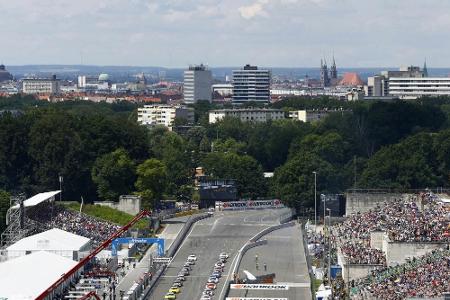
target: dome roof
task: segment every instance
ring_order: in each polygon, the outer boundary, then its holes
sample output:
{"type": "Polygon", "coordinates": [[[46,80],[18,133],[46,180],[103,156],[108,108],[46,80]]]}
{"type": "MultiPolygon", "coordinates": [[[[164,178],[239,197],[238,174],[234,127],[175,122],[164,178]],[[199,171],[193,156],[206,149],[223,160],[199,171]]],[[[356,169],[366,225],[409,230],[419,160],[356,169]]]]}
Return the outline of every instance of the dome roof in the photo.
{"type": "Polygon", "coordinates": [[[342,79],[339,83],[340,86],[360,86],[364,85],[364,83],[361,79],[357,73],[345,73],[342,79]]]}
{"type": "Polygon", "coordinates": [[[3,64],[0,64],[0,82],[5,81],[12,80],[13,78],[13,76],[8,72],[3,64]]]}
{"type": "Polygon", "coordinates": [[[103,73],[99,75],[98,80],[101,81],[108,81],[109,79],[109,75],[105,73],[103,73]]]}

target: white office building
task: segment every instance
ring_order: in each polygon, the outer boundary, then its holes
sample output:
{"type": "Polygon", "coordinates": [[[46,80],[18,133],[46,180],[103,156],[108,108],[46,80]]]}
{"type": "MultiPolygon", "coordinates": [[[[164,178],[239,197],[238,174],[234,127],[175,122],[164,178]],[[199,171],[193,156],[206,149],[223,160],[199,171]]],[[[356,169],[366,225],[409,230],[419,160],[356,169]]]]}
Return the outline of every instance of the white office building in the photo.
{"type": "Polygon", "coordinates": [[[270,94],[271,72],[268,70],[259,70],[257,66],[246,65],[242,70],[233,70],[233,77],[232,81],[233,87],[233,104],[241,104],[251,102],[265,103],[269,103],[270,99],[270,94]]]}
{"type": "Polygon", "coordinates": [[[194,109],[185,106],[177,105],[174,106],[170,105],[145,105],[144,107],[138,108],[138,123],[142,125],[150,126],[154,126],[161,125],[167,127],[171,129],[173,125],[176,118],[184,119],[190,124],[194,124],[194,109]]]}
{"type": "Polygon", "coordinates": [[[331,112],[336,112],[332,110],[316,109],[318,110],[315,109],[311,110],[305,110],[289,111],[288,113],[288,117],[294,120],[296,120],[304,122],[314,122],[319,121],[327,117],[331,112]]]}
{"type": "Polygon", "coordinates": [[[56,75],[54,75],[50,78],[27,78],[23,79],[22,85],[22,89],[23,93],[28,94],[59,94],[61,90],[60,87],[60,80],[56,78],[56,75]]]}
{"type": "Polygon", "coordinates": [[[257,109],[250,108],[248,109],[225,109],[213,110],[209,111],[209,123],[212,124],[217,122],[227,117],[239,118],[243,122],[266,122],[270,120],[279,120],[287,118],[284,111],[276,109],[257,109]]]}
{"type": "Polygon", "coordinates": [[[204,65],[202,64],[198,66],[190,66],[189,69],[184,72],[184,102],[190,104],[196,103],[199,100],[206,100],[210,102],[212,101],[212,89],[211,91],[212,83],[212,75],[211,71],[204,65]]]}
{"type": "Polygon", "coordinates": [[[412,78],[408,78],[398,77],[396,78],[389,78],[389,95],[397,97],[403,99],[414,99],[425,96],[450,96],[450,78],[442,77],[432,77],[412,78]]]}

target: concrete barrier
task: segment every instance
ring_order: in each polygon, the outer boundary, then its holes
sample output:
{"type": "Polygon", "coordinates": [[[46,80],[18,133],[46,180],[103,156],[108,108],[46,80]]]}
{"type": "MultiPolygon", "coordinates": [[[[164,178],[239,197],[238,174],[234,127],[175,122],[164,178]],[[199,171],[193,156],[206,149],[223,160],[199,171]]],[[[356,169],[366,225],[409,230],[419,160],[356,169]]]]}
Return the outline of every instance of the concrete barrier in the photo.
{"type": "Polygon", "coordinates": [[[388,266],[393,266],[407,262],[405,260],[415,257],[422,256],[436,249],[448,247],[448,243],[436,242],[401,242],[391,241],[385,233],[383,240],[383,246],[382,250],[386,255],[386,261],[388,266]]]}
{"type": "Polygon", "coordinates": [[[370,233],[370,247],[374,249],[382,250],[383,248],[383,241],[385,232],[381,231],[374,231],[370,233]]]}
{"type": "Polygon", "coordinates": [[[342,276],[345,282],[347,282],[368,276],[372,270],[383,267],[383,265],[373,264],[350,264],[346,263],[345,257],[344,257],[339,248],[337,256],[338,256],[338,263],[342,268],[342,276]]]}
{"type": "MultiPolygon", "coordinates": [[[[166,252],[166,257],[173,257],[176,252],[183,241],[186,237],[194,223],[203,219],[210,217],[206,212],[205,214],[193,215],[188,219],[183,227],[178,234],[176,238],[169,248],[166,252]]],[[[149,297],[153,288],[156,284],[161,276],[164,272],[166,268],[166,265],[162,265],[159,269],[155,271],[155,273],[151,280],[149,285],[145,288],[142,294],[140,299],[145,299],[149,297]]]]}
{"type": "Polygon", "coordinates": [[[359,212],[362,213],[369,211],[371,209],[375,208],[378,204],[382,204],[383,202],[388,201],[399,199],[406,199],[413,194],[393,193],[385,191],[376,191],[364,192],[352,191],[347,193],[346,194],[346,216],[359,212]]]}
{"type": "MultiPolygon", "coordinates": [[[[243,257],[248,250],[258,246],[267,244],[267,240],[258,241],[262,237],[276,230],[293,226],[295,225],[295,222],[291,222],[283,224],[277,225],[265,229],[260,232],[253,237],[239,250],[236,262],[232,271],[232,273],[236,273],[239,267],[243,257]]],[[[226,288],[225,293],[220,295],[218,300],[225,300],[226,296],[229,292],[231,281],[225,282],[226,288]]]]}

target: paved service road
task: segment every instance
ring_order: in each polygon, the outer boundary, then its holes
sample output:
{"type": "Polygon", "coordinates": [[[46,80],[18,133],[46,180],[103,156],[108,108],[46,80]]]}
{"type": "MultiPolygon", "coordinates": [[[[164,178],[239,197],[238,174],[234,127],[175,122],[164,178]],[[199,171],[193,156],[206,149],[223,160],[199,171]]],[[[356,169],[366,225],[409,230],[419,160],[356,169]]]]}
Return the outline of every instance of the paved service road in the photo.
{"type": "MultiPolygon", "coordinates": [[[[120,290],[128,291],[134,283],[136,281],[146,272],[149,270],[149,265],[150,255],[156,256],[157,252],[157,246],[153,245],[145,254],[141,261],[136,265],[136,268],[130,270],[126,275],[119,283],[116,288],[116,299],[120,299],[120,290]]],[[[182,228],[184,223],[177,223],[175,224],[167,224],[164,229],[162,233],[157,236],[160,238],[165,238],[165,251],[169,248],[176,237],[182,228]]],[[[186,218],[181,219],[181,221],[185,220],[186,218]]]]}
{"type": "Polygon", "coordinates": [[[241,279],[246,278],[242,270],[246,270],[255,275],[259,275],[275,273],[275,284],[288,284],[290,289],[281,291],[253,290],[230,290],[229,297],[249,297],[286,298],[290,300],[303,299],[307,300],[312,299],[310,288],[310,282],[301,234],[301,228],[298,224],[295,226],[276,230],[260,239],[267,239],[268,243],[248,250],[244,256],[239,269],[239,275],[241,279]],[[258,269],[256,269],[256,254],[258,257],[258,269]],[[265,263],[267,267],[267,272],[264,268],[265,263]]]}
{"type": "Polygon", "coordinates": [[[265,228],[274,225],[279,224],[279,216],[288,212],[288,209],[272,209],[270,210],[257,210],[218,212],[213,217],[202,220],[194,224],[189,234],[179,249],[164,275],[159,281],[152,294],[146,299],[164,299],[164,296],[171,286],[174,279],[185,262],[188,255],[193,254],[197,255],[197,261],[192,270],[190,276],[187,276],[184,285],[181,289],[181,293],[177,295],[177,300],[199,300],[207,280],[218,257],[221,252],[227,252],[230,256],[217,288],[214,299],[218,299],[221,292],[225,292],[223,287],[226,280],[227,276],[231,277],[230,268],[235,259],[237,253],[250,238],[265,228]]]}

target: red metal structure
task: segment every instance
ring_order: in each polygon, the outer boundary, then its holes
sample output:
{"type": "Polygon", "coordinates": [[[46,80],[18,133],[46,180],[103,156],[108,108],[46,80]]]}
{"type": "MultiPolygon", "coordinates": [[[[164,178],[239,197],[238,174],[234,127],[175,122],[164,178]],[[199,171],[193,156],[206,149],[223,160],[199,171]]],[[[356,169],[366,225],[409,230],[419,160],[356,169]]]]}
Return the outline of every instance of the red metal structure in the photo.
{"type": "Polygon", "coordinates": [[[119,237],[127,231],[131,227],[135,224],[141,219],[146,216],[150,216],[151,212],[147,210],[143,210],[130,221],[130,222],[115,233],[105,241],[97,248],[66,273],[62,275],[60,279],[59,279],[47,289],[40,295],[35,300],[43,300],[47,297],[57,288],[74,274],[82,267],[103,250],[108,247],[109,244],[115,239],[119,237]]]}
{"type": "Polygon", "coordinates": [[[90,292],[82,297],[82,298],[79,299],[82,300],[87,300],[91,298],[92,297],[93,297],[98,300],[101,300],[99,296],[93,291],[90,292]]]}

